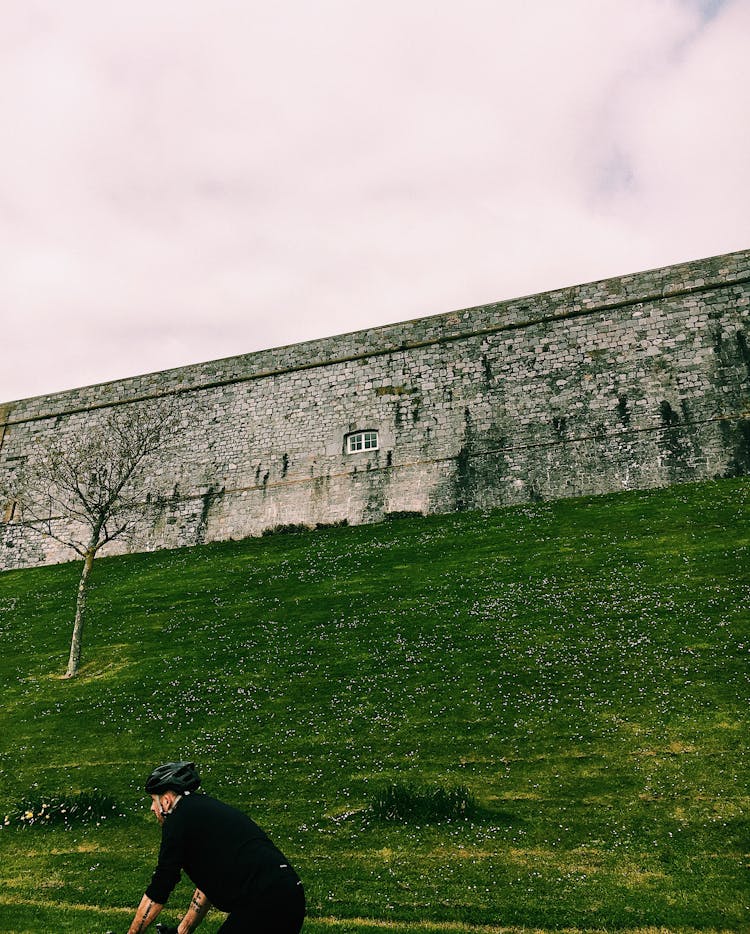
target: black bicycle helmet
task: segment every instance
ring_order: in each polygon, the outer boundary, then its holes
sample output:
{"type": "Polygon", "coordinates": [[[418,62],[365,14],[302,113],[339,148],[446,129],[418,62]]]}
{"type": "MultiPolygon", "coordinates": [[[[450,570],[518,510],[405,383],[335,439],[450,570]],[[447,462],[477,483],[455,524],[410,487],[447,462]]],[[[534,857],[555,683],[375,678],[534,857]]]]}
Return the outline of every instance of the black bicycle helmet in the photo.
{"type": "Polygon", "coordinates": [[[150,794],[158,794],[171,790],[181,794],[192,792],[200,786],[200,778],[194,762],[170,762],[157,767],[148,778],[145,785],[145,791],[150,794]]]}

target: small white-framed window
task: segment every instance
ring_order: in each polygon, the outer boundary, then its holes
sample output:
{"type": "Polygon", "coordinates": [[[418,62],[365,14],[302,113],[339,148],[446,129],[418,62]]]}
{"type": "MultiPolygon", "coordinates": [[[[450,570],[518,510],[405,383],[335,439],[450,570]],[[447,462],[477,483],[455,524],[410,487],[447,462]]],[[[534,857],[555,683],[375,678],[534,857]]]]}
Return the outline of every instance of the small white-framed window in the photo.
{"type": "Polygon", "coordinates": [[[377,450],[379,446],[378,437],[378,432],[374,430],[366,430],[350,433],[346,438],[346,451],[350,454],[366,451],[370,451],[377,450]]]}

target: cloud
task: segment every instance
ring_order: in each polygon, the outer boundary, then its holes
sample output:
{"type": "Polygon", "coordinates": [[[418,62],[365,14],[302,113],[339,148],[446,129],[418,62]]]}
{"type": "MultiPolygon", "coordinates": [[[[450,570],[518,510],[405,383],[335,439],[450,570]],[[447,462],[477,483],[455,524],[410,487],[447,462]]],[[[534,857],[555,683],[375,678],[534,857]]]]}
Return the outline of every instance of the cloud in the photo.
{"type": "Polygon", "coordinates": [[[6,138],[0,157],[0,302],[7,353],[0,376],[0,398],[12,398],[377,325],[747,246],[748,70],[742,39],[748,34],[748,3],[687,0],[578,0],[499,4],[491,0],[439,5],[420,0],[286,2],[277,4],[232,0],[115,4],[0,1],[5,26],[0,42],[0,111],[6,138]]]}
{"type": "Polygon", "coordinates": [[[738,2],[714,11],[716,15],[677,50],[675,56],[648,79],[634,82],[622,102],[618,132],[620,150],[627,155],[632,179],[629,190],[617,206],[633,225],[640,218],[651,226],[662,240],[671,242],[673,251],[720,250],[747,247],[750,226],[747,222],[750,190],[744,178],[750,146],[750,105],[746,94],[736,89],[750,87],[750,70],[745,39],[750,30],[750,5],[738,2]]]}

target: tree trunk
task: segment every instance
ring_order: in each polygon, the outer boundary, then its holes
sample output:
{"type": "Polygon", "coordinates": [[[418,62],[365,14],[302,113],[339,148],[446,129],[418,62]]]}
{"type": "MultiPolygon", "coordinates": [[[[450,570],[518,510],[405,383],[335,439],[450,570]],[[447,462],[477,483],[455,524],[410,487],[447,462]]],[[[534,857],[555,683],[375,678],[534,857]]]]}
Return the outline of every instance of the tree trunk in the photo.
{"type": "Polygon", "coordinates": [[[71,678],[75,676],[78,670],[81,653],[83,625],[87,596],[88,579],[91,571],[96,551],[90,547],[85,556],[77,595],[75,615],[68,666],[64,678],[71,678]]]}

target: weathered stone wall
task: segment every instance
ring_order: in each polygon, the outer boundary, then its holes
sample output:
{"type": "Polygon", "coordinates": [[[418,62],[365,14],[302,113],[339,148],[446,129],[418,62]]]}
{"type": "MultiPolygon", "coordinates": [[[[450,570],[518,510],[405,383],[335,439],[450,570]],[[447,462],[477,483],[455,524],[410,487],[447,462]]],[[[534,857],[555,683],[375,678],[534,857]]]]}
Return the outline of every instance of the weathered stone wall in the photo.
{"type": "MultiPolygon", "coordinates": [[[[750,250],[395,325],[0,405],[0,471],[13,469],[48,432],[83,433],[112,405],[133,405],[167,393],[180,392],[192,410],[174,452],[160,458],[143,489],[154,505],[128,549],[147,550],[252,535],[278,525],[373,521],[397,511],[445,512],[750,473],[750,250]],[[346,454],[345,434],[362,428],[379,431],[379,451],[346,454]]],[[[69,559],[72,555],[10,523],[0,523],[0,569],[69,559]]]]}

